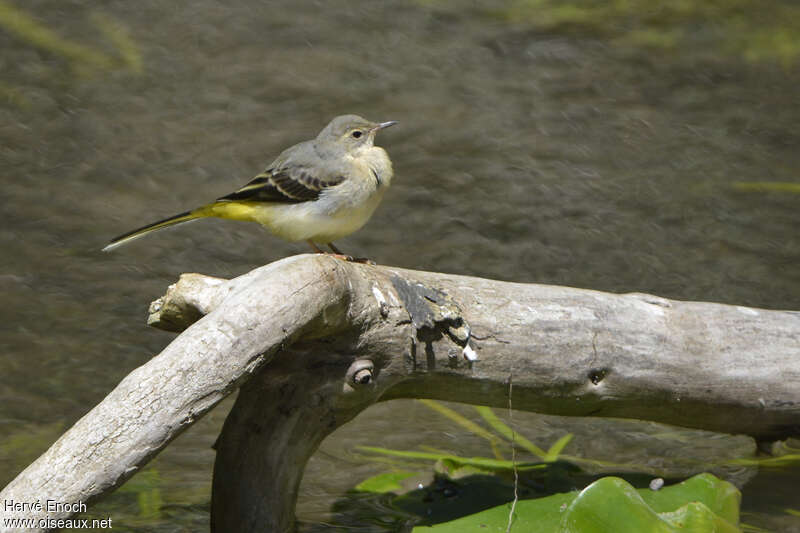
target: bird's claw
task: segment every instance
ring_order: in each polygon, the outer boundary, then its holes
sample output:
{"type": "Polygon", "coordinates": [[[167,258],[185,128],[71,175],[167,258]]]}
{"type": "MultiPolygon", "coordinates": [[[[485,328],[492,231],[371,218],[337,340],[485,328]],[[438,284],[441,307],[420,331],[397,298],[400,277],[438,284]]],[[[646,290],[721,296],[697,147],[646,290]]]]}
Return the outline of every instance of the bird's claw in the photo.
{"type": "Polygon", "coordinates": [[[355,258],[349,255],[343,254],[334,253],[329,255],[345,261],[363,264],[372,265],[376,265],[377,263],[366,257],[361,257],[355,258]]]}

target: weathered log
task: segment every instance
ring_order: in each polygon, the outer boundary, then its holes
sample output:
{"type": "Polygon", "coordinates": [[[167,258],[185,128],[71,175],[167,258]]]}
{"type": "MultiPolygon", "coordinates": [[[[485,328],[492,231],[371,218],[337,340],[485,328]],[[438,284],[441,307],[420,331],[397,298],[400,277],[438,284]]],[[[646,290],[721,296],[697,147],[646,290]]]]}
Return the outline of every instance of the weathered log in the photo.
{"type": "MultiPolygon", "coordinates": [[[[287,258],[229,281],[193,274],[186,275],[151,307],[150,324],[169,330],[187,329],[153,359],[127,376],[101,403],[81,419],[46,452],[0,492],[0,501],[90,502],[120,485],[187,427],[239,386],[241,392],[218,441],[212,501],[213,531],[284,531],[293,524],[297,490],[305,463],[325,436],[374,402],[398,397],[422,397],[506,407],[508,377],[514,375],[514,408],[550,414],[636,418],[730,433],[744,433],[766,441],[800,434],[800,313],[707,303],[681,302],[643,294],[618,295],[564,287],[508,283],[474,278],[355,264],[320,255],[287,258]]],[[[1,517],[66,518],[70,513],[0,511],[1,517]]]]}

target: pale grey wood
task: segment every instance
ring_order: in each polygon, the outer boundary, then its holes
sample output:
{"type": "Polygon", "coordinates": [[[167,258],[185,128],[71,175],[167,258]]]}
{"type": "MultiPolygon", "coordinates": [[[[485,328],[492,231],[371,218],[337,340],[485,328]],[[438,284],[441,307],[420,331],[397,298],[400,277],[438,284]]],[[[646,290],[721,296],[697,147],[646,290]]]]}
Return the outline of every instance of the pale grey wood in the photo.
{"type": "Polygon", "coordinates": [[[186,328],[163,352],[135,371],[0,493],[0,500],[88,502],[117,487],[185,428],[240,385],[244,385],[219,440],[211,518],[215,531],[282,531],[292,526],[296,491],[306,461],[325,435],[376,401],[401,397],[426,397],[506,407],[507,381],[513,373],[515,408],[559,415],[629,417],[770,439],[800,434],[800,313],[707,303],[675,301],[643,294],[618,295],[565,287],[509,283],[475,278],[354,264],[323,256],[298,256],[279,261],[230,281],[188,274],[151,308],[150,323],[171,330],[186,328]],[[478,361],[467,360],[474,350],[478,361]]]}
{"type": "MultiPolygon", "coordinates": [[[[0,501],[33,502],[51,500],[64,503],[90,502],[120,485],[186,428],[244,381],[284,345],[289,345],[308,328],[321,335],[329,326],[314,319],[332,317],[335,326],[341,322],[346,303],[345,282],[335,280],[342,268],[338,261],[297,256],[265,266],[231,282],[218,284],[219,298],[211,291],[202,296],[172,291],[172,302],[215,302],[216,308],[195,323],[150,361],[132,372],[99,404],[83,417],[41,456],[0,492],[0,501]]],[[[9,517],[66,518],[72,513],[8,512],[0,505],[0,531],[15,531],[4,527],[2,519],[9,517]]],[[[201,287],[209,291],[214,283],[184,283],[187,290],[201,287]]],[[[165,309],[176,307],[168,303],[165,309]]]]}

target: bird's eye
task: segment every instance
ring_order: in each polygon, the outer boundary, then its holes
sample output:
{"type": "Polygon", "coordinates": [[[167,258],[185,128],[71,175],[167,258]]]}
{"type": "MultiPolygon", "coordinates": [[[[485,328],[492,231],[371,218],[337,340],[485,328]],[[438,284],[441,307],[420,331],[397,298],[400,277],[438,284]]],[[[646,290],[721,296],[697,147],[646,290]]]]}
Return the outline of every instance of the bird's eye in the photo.
{"type": "Polygon", "coordinates": [[[360,130],[356,130],[351,133],[352,137],[357,139],[361,137],[363,134],[364,133],[360,130]]]}

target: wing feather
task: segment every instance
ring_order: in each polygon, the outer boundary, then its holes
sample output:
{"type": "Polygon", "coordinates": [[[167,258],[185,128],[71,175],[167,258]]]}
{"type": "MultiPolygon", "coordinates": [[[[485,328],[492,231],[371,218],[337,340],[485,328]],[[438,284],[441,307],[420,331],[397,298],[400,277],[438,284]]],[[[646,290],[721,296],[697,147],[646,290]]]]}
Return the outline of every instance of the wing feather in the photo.
{"type": "Polygon", "coordinates": [[[279,203],[299,203],[318,199],[322,191],[327,188],[335,186],[343,182],[345,178],[341,176],[336,176],[323,179],[316,177],[308,167],[300,166],[288,166],[280,168],[271,168],[258,175],[243,187],[228,195],[221,197],[216,201],[245,201],[279,203]]]}

